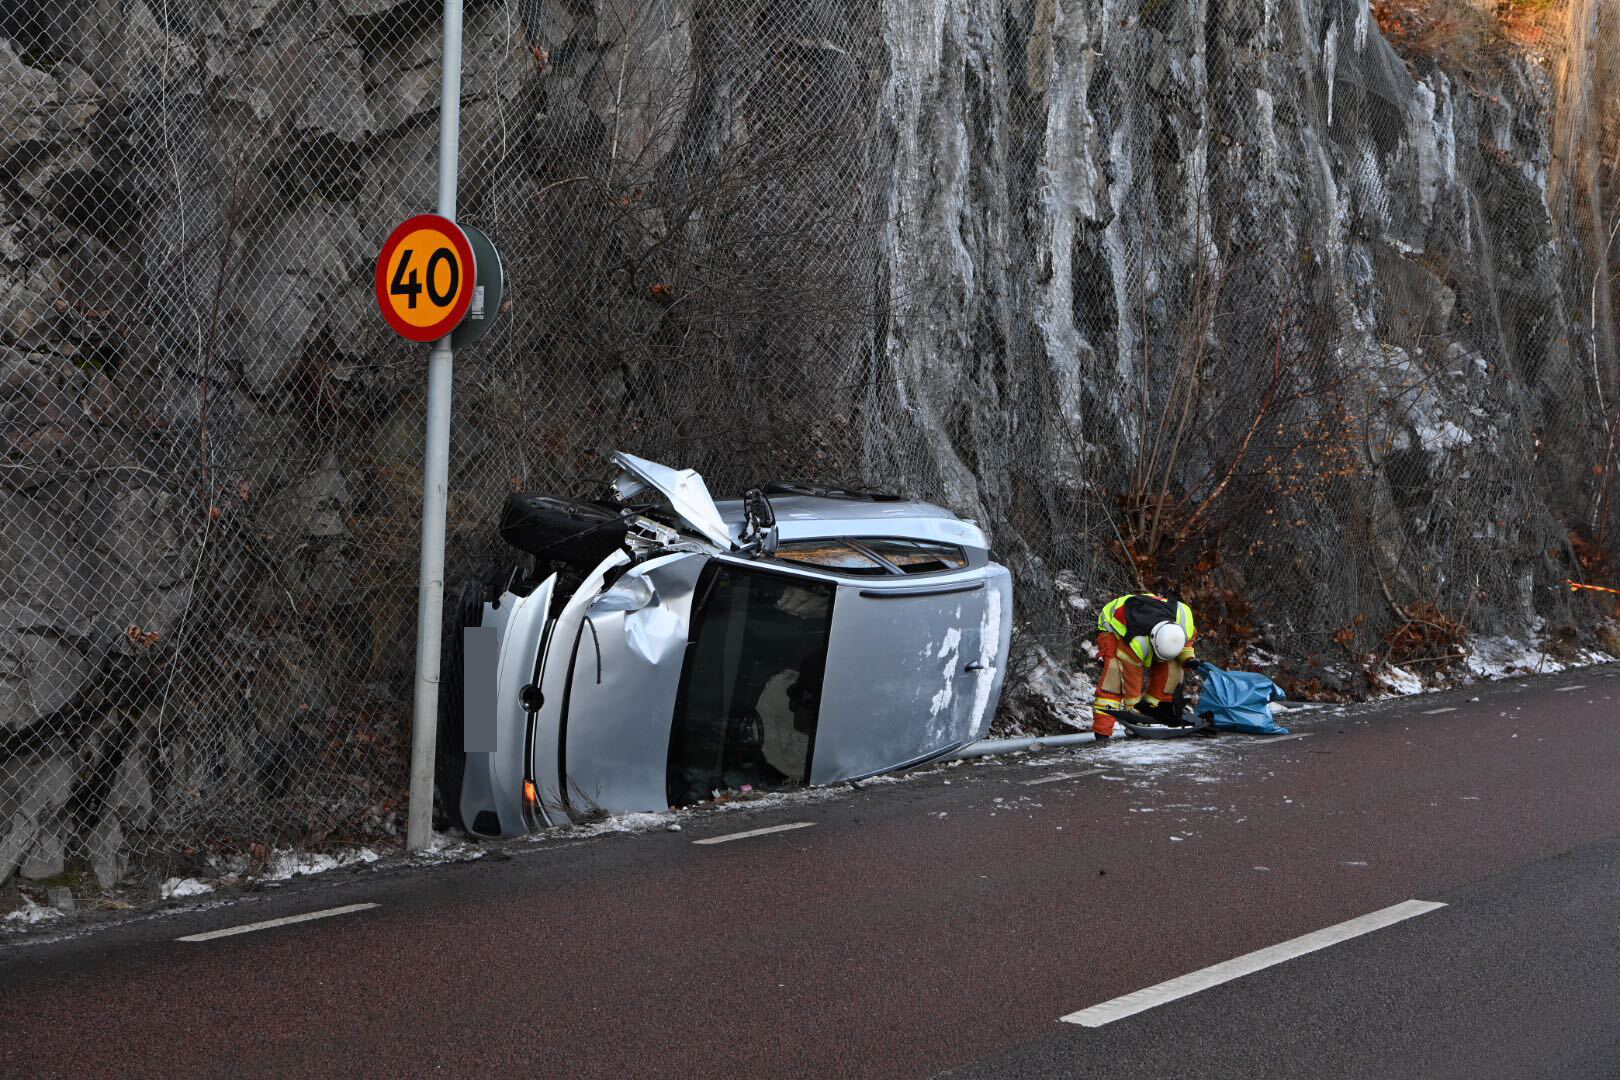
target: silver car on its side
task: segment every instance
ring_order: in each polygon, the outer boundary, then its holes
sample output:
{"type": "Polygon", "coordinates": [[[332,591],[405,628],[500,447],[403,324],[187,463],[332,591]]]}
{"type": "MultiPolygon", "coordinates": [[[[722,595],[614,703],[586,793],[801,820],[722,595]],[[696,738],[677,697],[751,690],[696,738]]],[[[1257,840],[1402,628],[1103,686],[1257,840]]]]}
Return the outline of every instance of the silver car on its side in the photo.
{"type": "Polygon", "coordinates": [[[1011,574],[991,559],[984,531],[940,507],[897,497],[796,485],[774,485],[730,501],[713,501],[701,476],[620,452],[612,498],[596,504],[521,493],[507,500],[502,537],[531,556],[532,566],[497,584],[474,583],[462,593],[460,639],[451,643],[439,778],[443,808],[475,836],[509,836],[606,812],[658,811],[749,789],[756,791],[859,779],[929,761],[986,735],[1002,689],[1011,623],[1011,574]]]}

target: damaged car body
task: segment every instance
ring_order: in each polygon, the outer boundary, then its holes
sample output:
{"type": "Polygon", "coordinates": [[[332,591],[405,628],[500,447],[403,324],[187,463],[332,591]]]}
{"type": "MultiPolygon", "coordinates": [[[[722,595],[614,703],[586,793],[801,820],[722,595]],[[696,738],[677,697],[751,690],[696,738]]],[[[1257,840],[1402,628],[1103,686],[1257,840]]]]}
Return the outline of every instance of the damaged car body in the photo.
{"type": "Polygon", "coordinates": [[[1011,628],[1011,580],[978,527],[937,506],[890,496],[788,484],[750,490],[742,499],[715,501],[700,475],[620,453],[611,497],[596,503],[514,493],[502,513],[501,536],[532,559],[500,583],[476,582],[464,587],[449,657],[439,774],[441,803],[472,835],[510,836],[607,812],[661,811],[736,791],[780,789],[858,779],[931,761],[987,734],[1001,690],[1011,628]]]}

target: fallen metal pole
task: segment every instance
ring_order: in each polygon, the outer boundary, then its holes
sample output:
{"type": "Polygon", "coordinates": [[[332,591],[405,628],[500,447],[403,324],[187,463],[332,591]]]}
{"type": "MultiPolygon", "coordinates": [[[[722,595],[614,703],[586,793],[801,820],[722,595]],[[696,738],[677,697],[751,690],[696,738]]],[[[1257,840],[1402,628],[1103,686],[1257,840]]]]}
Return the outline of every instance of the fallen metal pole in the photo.
{"type": "MultiPolygon", "coordinates": [[[[431,844],[437,722],[440,674],[449,445],[454,354],[449,334],[435,343],[429,355],[424,459],[418,619],[410,789],[406,845],[408,851],[422,851],[431,844]]],[[[462,31],[462,0],[443,0],[443,56],[436,213],[454,222],[457,209],[457,191],[462,31]]]]}
{"type": "Polygon", "coordinates": [[[1010,739],[981,740],[967,745],[942,760],[960,760],[1028,751],[1033,752],[1049,748],[1083,745],[1096,741],[1096,736],[1090,732],[1068,735],[1044,736],[1010,739]]]}

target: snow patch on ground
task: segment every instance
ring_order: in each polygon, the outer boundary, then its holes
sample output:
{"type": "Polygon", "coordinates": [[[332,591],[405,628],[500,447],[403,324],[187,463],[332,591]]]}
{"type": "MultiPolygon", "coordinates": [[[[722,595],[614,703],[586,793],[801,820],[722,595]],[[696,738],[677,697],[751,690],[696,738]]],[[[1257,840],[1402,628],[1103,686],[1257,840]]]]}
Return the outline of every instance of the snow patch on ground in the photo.
{"type": "Polygon", "coordinates": [[[163,882],[159,889],[160,898],[164,900],[202,895],[210,892],[215,888],[214,884],[205,882],[193,877],[186,878],[170,878],[163,882]]]}
{"type": "MultiPolygon", "coordinates": [[[[1529,643],[1506,636],[1477,637],[1470,640],[1466,666],[1474,677],[1484,679],[1498,679],[1517,675],[1559,673],[1571,666],[1529,643]]],[[[1599,653],[1584,651],[1574,666],[1606,662],[1612,658],[1599,653]]]]}
{"type": "Polygon", "coordinates": [[[1087,756],[1088,764],[1093,758],[1099,766],[1127,766],[1143,768],[1160,768],[1180,764],[1190,759],[1203,756],[1208,743],[1197,736],[1180,739],[1112,739],[1087,756]]]}
{"type": "Polygon", "coordinates": [[[297,877],[321,873],[344,867],[375,862],[381,857],[372,849],[363,847],[355,851],[341,853],[337,855],[301,852],[289,850],[273,852],[261,876],[262,880],[273,882],[288,880],[297,877]]]}
{"type": "Polygon", "coordinates": [[[419,865],[438,865],[476,860],[487,854],[487,849],[472,842],[460,831],[443,832],[434,831],[426,850],[412,854],[412,860],[419,865]]]}
{"type": "Polygon", "coordinates": [[[209,859],[209,864],[214,876],[203,877],[169,878],[159,888],[160,898],[165,900],[203,895],[223,886],[237,885],[248,879],[274,883],[342,868],[374,863],[382,857],[368,846],[357,849],[333,854],[306,852],[290,849],[273,850],[258,873],[253,873],[253,865],[245,855],[209,859]]]}
{"type": "Polygon", "coordinates": [[[1612,663],[1616,658],[1595,649],[1580,649],[1572,659],[1561,659],[1531,643],[1543,630],[1539,624],[1530,628],[1524,638],[1505,635],[1469,637],[1466,642],[1466,655],[1463,662],[1468,677],[1440,676],[1432,685],[1412,669],[1386,664],[1373,674],[1374,685],[1383,692],[1374,695],[1374,700],[1400,697],[1453,688],[1458,685],[1478,681],[1491,681],[1519,676],[1554,674],[1591,665],[1612,663]]]}
{"type": "Polygon", "coordinates": [[[595,837],[610,834],[633,834],[664,828],[677,822],[677,813],[630,812],[606,817],[601,820],[541,831],[530,835],[535,839],[562,837],[577,839],[595,837]]]}
{"type": "Polygon", "coordinates": [[[38,904],[29,897],[23,896],[24,906],[5,915],[1,921],[5,930],[15,930],[60,918],[63,914],[53,908],[38,904]]]}
{"type": "Polygon", "coordinates": [[[1414,673],[1402,667],[1386,664],[1375,675],[1375,681],[1396,696],[1407,696],[1423,693],[1426,688],[1422,679],[1414,673]]]}

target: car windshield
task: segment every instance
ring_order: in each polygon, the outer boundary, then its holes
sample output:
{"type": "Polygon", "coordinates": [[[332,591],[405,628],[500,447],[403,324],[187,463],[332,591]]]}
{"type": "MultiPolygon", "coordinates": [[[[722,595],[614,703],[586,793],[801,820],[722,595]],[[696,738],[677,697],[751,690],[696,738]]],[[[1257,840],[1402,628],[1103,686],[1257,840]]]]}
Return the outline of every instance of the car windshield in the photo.
{"type": "Polygon", "coordinates": [[[821,697],[834,589],[832,585],[715,562],[697,585],[699,602],[672,730],[667,776],[667,797],[672,806],[690,805],[724,791],[801,785],[807,782],[821,697]]]}
{"type": "Polygon", "coordinates": [[[965,568],[969,564],[965,552],[957,545],[899,538],[862,538],[855,539],[820,539],[782,543],[774,554],[785,561],[813,565],[840,575],[862,576],[909,575],[936,573],[965,568]]]}
{"type": "Polygon", "coordinates": [[[893,538],[861,538],[860,545],[907,574],[921,574],[963,569],[968,563],[963,549],[955,545],[893,538]]]}
{"type": "Polygon", "coordinates": [[[844,575],[881,576],[893,573],[884,563],[846,541],[830,539],[784,542],[775,550],[776,557],[787,561],[812,565],[844,575]]]}

